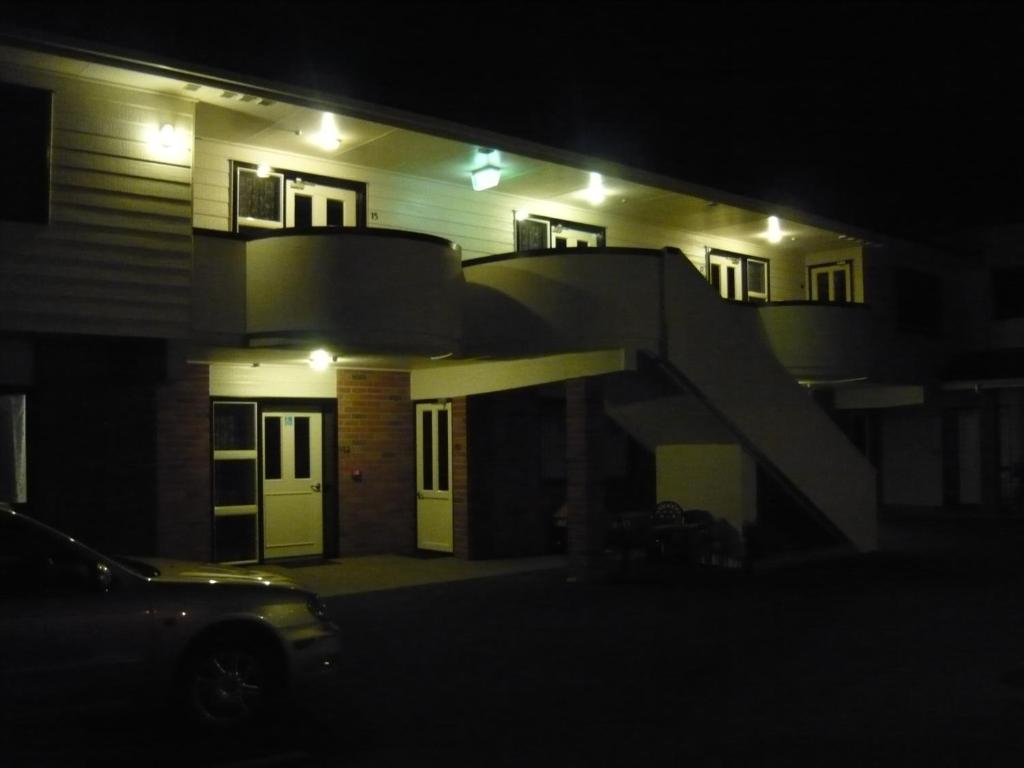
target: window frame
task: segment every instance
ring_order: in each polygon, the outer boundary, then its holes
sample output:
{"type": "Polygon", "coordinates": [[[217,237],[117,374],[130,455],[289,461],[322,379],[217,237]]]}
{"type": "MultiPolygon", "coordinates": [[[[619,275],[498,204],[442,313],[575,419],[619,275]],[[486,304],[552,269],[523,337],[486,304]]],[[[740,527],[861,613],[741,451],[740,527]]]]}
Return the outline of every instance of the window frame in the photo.
{"type": "Polygon", "coordinates": [[[585,250],[591,246],[556,246],[553,239],[556,227],[566,228],[595,236],[596,242],[593,248],[605,248],[607,241],[606,227],[565,220],[536,214],[530,214],[521,219],[513,216],[514,242],[514,248],[516,252],[527,250],[585,250]],[[544,225],[546,232],[546,245],[541,248],[521,248],[520,227],[526,222],[544,225]]]}
{"type": "Polygon", "coordinates": [[[770,303],[771,299],[771,260],[764,257],[748,255],[717,248],[705,247],[705,278],[713,287],[711,257],[716,256],[740,260],[741,297],[736,299],[729,299],[722,296],[723,300],[745,303],[762,304],[770,303]],[[750,293],[749,266],[750,261],[764,265],[764,292],[750,293]]]}
{"type": "MultiPolygon", "coordinates": [[[[306,182],[315,185],[350,191],[355,194],[356,201],[355,212],[355,228],[365,228],[367,224],[367,184],[363,182],[296,171],[284,168],[273,167],[269,169],[270,174],[281,179],[279,190],[280,208],[280,223],[256,224],[250,227],[256,235],[267,230],[302,229],[288,226],[287,191],[289,183],[298,182],[306,182]]],[[[246,233],[251,229],[244,220],[240,222],[238,215],[238,177],[240,170],[256,172],[258,164],[242,161],[230,160],[230,168],[231,232],[246,233]]],[[[346,227],[342,224],[339,229],[346,227]]]]}
{"type": "MultiPolygon", "coordinates": [[[[854,279],[855,265],[853,259],[846,259],[837,261],[812,264],[807,266],[807,301],[823,304],[854,304],[856,296],[854,279]],[[841,300],[832,300],[828,298],[823,299],[814,297],[815,291],[815,272],[824,270],[829,272],[842,271],[846,272],[846,294],[848,298],[841,300]]],[[[830,293],[833,286],[830,278],[830,293]]]]}

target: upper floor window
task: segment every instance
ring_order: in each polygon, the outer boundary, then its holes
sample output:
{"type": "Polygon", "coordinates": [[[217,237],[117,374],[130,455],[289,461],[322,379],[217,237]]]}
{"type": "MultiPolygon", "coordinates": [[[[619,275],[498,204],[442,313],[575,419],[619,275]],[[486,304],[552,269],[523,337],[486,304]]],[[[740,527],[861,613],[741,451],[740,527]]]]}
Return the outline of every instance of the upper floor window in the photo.
{"type": "Polygon", "coordinates": [[[23,222],[47,223],[49,216],[52,92],[4,83],[0,83],[0,97],[4,106],[4,114],[0,122],[0,160],[6,176],[6,183],[0,185],[0,219],[23,222]]]}
{"type": "Polygon", "coordinates": [[[366,227],[366,183],[296,172],[235,161],[232,165],[233,205],[232,230],[240,232],[257,232],[270,229],[324,227],[366,227]]]}
{"type": "Polygon", "coordinates": [[[535,215],[515,219],[515,251],[523,251],[539,249],[595,248],[604,247],[606,242],[606,229],[602,227],[535,215]]]}
{"type": "Polygon", "coordinates": [[[707,249],[706,254],[706,272],[709,282],[722,298],[735,301],[766,302],[770,300],[769,277],[769,264],[767,260],[716,249],[707,249]]]}

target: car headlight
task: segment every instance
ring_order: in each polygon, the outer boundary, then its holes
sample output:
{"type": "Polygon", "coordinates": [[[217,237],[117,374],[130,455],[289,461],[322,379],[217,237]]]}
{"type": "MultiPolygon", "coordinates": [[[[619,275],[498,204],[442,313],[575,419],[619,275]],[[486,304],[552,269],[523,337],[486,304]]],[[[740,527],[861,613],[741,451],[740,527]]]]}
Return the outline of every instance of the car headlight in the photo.
{"type": "Polygon", "coordinates": [[[327,606],[317,595],[313,595],[307,602],[307,607],[311,614],[319,620],[322,621],[327,621],[327,606]]]}

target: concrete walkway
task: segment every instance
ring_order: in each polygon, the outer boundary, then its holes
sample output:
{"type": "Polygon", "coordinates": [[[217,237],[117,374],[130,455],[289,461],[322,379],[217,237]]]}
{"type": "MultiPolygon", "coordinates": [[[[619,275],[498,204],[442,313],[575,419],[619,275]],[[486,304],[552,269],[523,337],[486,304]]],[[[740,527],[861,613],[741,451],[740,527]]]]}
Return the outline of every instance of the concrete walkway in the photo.
{"type": "Polygon", "coordinates": [[[453,557],[439,557],[423,558],[395,555],[372,555],[346,558],[308,565],[262,565],[259,569],[284,574],[323,597],[329,597],[367,592],[398,589],[429,584],[475,579],[527,572],[567,568],[567,558],[563,555],[469,561],[453,557]]]}

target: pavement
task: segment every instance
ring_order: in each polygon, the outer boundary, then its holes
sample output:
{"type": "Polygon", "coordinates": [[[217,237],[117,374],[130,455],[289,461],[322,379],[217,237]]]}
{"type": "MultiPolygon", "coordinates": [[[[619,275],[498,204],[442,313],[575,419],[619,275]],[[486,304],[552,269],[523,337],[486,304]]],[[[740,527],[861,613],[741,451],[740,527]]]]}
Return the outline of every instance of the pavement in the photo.
{"type": "Polygon", "coordinates": [[[567,568],[567,558],[563,555],[556,555],[489,560],[466,560],[452,556],[424,557],[393,555],[369,555],[348,557],[310,564],[278,565],[262,565],[261,569],[286,575],[325,598],[396,589],[567,568]]]}

